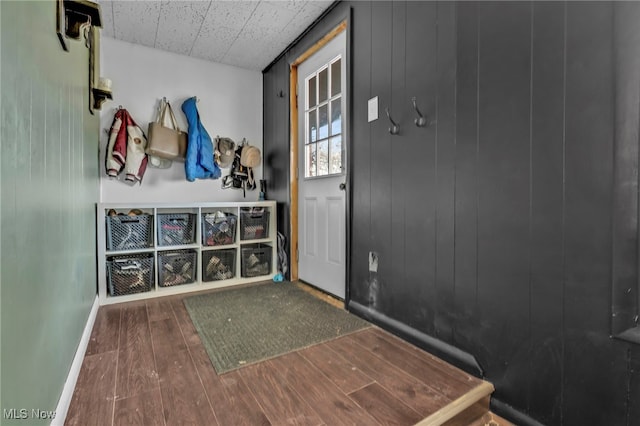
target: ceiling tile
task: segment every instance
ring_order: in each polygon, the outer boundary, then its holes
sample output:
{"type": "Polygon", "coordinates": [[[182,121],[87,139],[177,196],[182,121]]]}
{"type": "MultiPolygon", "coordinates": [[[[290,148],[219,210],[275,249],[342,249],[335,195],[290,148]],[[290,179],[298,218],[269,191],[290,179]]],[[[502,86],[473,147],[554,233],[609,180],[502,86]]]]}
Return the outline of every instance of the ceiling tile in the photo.
{"type": "Polygon", "coordinates": [[[259,2],[257,1],[213,1],[205,19],[205,25],[210,28],[220,26],[239,30],[243,29],[247,21],[251,17],[259,2]]]}
{"type": "Polygon", "coordinates": [[[218,26],[203,26],[195,42],[191,51],[192,56],[216,62],[220,62],[238,36],[239,30],[218,26]]]}
{"type": "Polygon", "coordinates": [[[209,1],[166,1],[161,2],[160,16],[155,45],[156,48],[182,54],[189,55],[210,5],[209,1]]]}
{"type": "Polygon", "coordinates": [[[297,10],[293,10],[283,7],[279,7],[279,3],[286,4],[288,2],[273,2],[262,1],[258,5],[244,28],[244,32],[251,32],[258,29],[276,33],[281,29],[285,27],[295,16],[297,14],[297,10]]]}
{"type": "Polygon", "coordinates": [[[243,1],[237,2],[223,1],[213,1],[208,11],[191,51],[191,55],[205,59],[216,61],[221,61],[225,54],[236,39],[257,6],[259,1],[243,1]]]}
{"type": "Polygon", "coordinates": [[[156,2],[145,2],[113,1],[113,8],[114,30],[114,37],[131,43],[154,47],[156,36],[160,14],[160,3],[156,2]]]}
{"type": "Polygon", "coordinates": [[[239,37],[232,45],[227,52],[223,59],[223,63],[231,63],[237,66],[241,63],[246,65],[251,64],[248,68],[256,70],[262,70],[282,51],[285,46],[282,41],[278,42],[270,41],[265,39],[261,40],[256,40],[245,37],[243,38],[239,37]]]}
{"type": "Polygon", "coordinates": [[[311,0],[306,3],[310,5],[317,8],[321,11],[323,11],[327,9],[334,1],[332,0],[311,0]]]}
{"type": "Polygon", "coordinates": [[[333,2],[322,0],[169,0],[100,0],[103,12],[103,35],[133,43],[140,44],[195,57],[254,70],[262,70],[310,25],[333,2]]]}
{"type": "Polygon", "coordinates": [[[230,58],[225,60],[225,64],[245,69],[256,70],[255,63],[255,58],[250,58],[244,57],[242,58],[230,58]]]}
{"type": "Polygon", "coordinates": [[[311,2],[308,0],[264,0],[263,3],[268,4],[272,7],[279,9],[287,10],[296,13],[306,4],[311,2]]]}
{"type": "Polygon", "coordinates": [[[304,7],[300,9],[295,19],[298,20],[304,20],[310,23],[314,21],[331,3],[327,4],[324,2],[306,2],[304,7]]]}

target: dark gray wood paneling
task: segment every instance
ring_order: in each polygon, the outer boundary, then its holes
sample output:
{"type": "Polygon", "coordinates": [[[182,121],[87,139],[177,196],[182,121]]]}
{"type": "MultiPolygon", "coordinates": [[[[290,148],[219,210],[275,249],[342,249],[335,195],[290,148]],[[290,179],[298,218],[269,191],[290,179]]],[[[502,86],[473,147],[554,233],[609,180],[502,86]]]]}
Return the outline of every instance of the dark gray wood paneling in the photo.
{"type": "Polygon", "coordinates": [[[280,145],[277,141],[278,133],[276,127],[276,119],[277,115],[275,99],[272,95],[278,80],[277,72],[273,72],[268,74],[263,75],[263,111],[269,111],[269,114],[265,114],[263,121],[263,156],[264,160],[263,169],[263,176],[273,188],[268,197],[277,197],[279,192],[284,189],[282,183],[277,181],[276,177],[281,166],[278,161],[274,161],[274,157],[280,145]]]}
{"type": "Polygon", "coordinates": [[[456,119],[455,195],[455,276],[454,289],[455,303],[454,344],[465,350],[470,350],[474,347],[473,343],[476,323],[477,270],[477,243],[478,181],[477,159],[478,139],[477,141],[478,63],[478,5],[474,3],[460,3],[458,7],[457,24],[456,119]]]}
{"type": "Polygon", "coordinates": [[[626,354],[613,346],[609,337],[609,320],[611,281],[611,228],[613,136],[612,15],[612,3],[567,3],[566,56],[565,222],[565,287],[564,310],[565,354],[563,385],[564,404],[563,421],[567,424],[611,424],[614,413],[624,413],[626,390],[615,384],[624,381],[626,354]],[[607,374],[589,374],[594,365],[610,364],[607,374]],[[607,389],[606,401],[596,389],[607,389]]]}
{"type": "Polygon", "coordinates": [[[526,390],[518,384],[521,371],[526,371],[528,358],[527,333],[529,314],[528,298],[529,290],[529,255],[530,131],[531,7],[526,2],[511,3],[483,3],[478,6],[478,152],[477,281],[478,314],[482,319],[481,326],[475,325],[476,356],[497,388],[495,395],[500,399],[508,398],[510,405],[526,406],[526,390]],[[496,354],[495,347],[502,347],[496,354]]]}
{"type": "Polygon", "coordinates": [[[628,365],[628,379],[629,386],[626,399],[626,425],[631,426],[633,421],[640,419],[640,404],[638,404],[638,395],[640,395],[640,346],[636,345],[632,345],[629,350],[630,359],[628,365]]]}
{"type": "Polygon", "coordinates": [[[613,239],[613,254],[612,329],[614,335],[636,326],[635,317],[639,312],[640,304],[640,289],[638,285],[638,161],[640,77],[640,32],[637,25],[640,20],[640,2],[621,2],[614,10],[614,43],[616,112],[614,157],[615,167],[614,174],[613,239]]]}
{"type": "Polygon", "coordinates": [[[533,26],[531,83],[532,87],[531,112],[531,220],[530,248],[531,252],[530,277],[530,326],[529,365],[527,373],[528,405],[530,411],[538,414],[538,419],[545,424],[560,424],[562,394],[562,376],[557,373],[562,371],[563,247],[564,91],[564,3],[533,3],[533,26]]]}
{"type": "Polygon", "coordinates": [[[389,122],[384,115],[384,108],[391,108],[392,32],[392,4],[388,2],[372,2],[372,35],[371,76],[372,96],[378,96],[381,113],[380,119],[370,123],[371,135],[370,141],[371,145],[370,157],[371,177],[371,229],[369,250],[378,253],[378,264],[377,285],[370,286],[370,298],[375,309],[386,311],[385,306],[393,299],[394,289],[391,285],[394,281],[392,273],[391,238],[391,206],[389,201],[391,197],[391,160],[392,144],[398,136],[391,136],[388,132],[389,122]]]}
{"type": "MultiPolygon", "coordinates": [[[[437,186],[436,201],[437,205],[436,218],[436,264],[435,268],[436,302],[434,308],[434,336],[449,342],[453,342],[455,273],[454,247],[455,227],[455,166],[456,144],[456,24],[456,5],[452,2],[437,3],[436,10],[438,25],[436,62],[437,66],[436,97],[436,105],[435,110],[428,109],[422,113],[428,115],[428,121],[435,121],[429,125],[436,131],[436,157],[437,169],[436,182],[437,186]]],[[[410,16],[417,16],[414,21],[418,21],[422,13],[413,9],[410,16]]]]}
{"type": "Polygon", "coordinates": [[[269,73],[263,74],[263,104],[264,112],[263,127],[264,131],[263,142],[263,150],[264,166],[263,175],[267,182],[267,199],[277,200],[277,230],[287,237],[287,253],[289,253],[290,229],[289,200],[290,200],[289,187],[290,140],[289,133],[289,69],[285,60],[281,60],[272,67],[269,73]]]}
{"type": "MultiPolygon", "coordinates": [[[[411,184],[407,184],[405,174],[408,167],[405,154],[408,150],[407,141],[408,120],[405,105],[405,61],[407,53],[407,48],[405,36],[407,2],[397,1],[392,3],[390,14],[391,22],[391,43],[390,70],[391,84],[389,96],[389,109],[395,121],[399,123],[402,136],[390,136],[389,141],[389,156],[387,160],[390,167],[390,197],[387,201],[390,208],[390,264],[390,271],[384,275],[393,286],[393,290],[385,294],[387,309],[393,311],[401,313],[401,321],[413,320],[417,321],[413,312],[421,304],[415,304],[409,307],[406,303],[406,298],[409,292],[415,291],[415,285],[408,279],[407,268],[410,263],[407,257],[413,248],[408,247],[410,236],[405,234],[405,215],[410,208],[406,204],[414,188],[411,184]]],[[[419,298],[415,292],[414,297],[419,298]]]]}
{"type": "Polygon", "coordinates": [[[402,29],[406,37],[406,55],[402,66],[393,64],[406,75],[406,90],[400,106],[403,113],[403,135],[396,143],[404,158],[395,175],[399,181],[396,185],[403,187],[406,195],[404,225],[406,259],[405,264],[407,285],[403,290],[404,307],[401,311],[403,316],[398,318],[425,333],[433,334],[436,302],[435,268],[436,250],[435,243],[437,203],[436,192],[437,153],[435,136],[436,126],[418,128],[413,122],[416,116],[410,99],[415,96],[424,113],[434,114],[436,109],[436,83],[437,79],[436,18],[436,4],[431,2],[407,2],[406,21],[402,29]],[[406,302],[413,299],[412,307],[406,302]]]}
{"type": "Polygon", "coordinates": [[[611,250],[610,244],[602,244],[611,241],[611,200],[613,146],[612,49],[611,4],[591,2],[587,8],[584,3],[567,3],[566,90],[565,121],[566,136],[565,141],[565,205],[566,291],[565,308],[567,329],[587,329],[608,334],[608,317],[609,301],[601,297],[604,286],[609,286],[611,250]],[[584,317],[585,309],[593,309],[592,314],[584,317]]]}
{"type": "Polygon", "coordinates": [[[351,61],[353,75],[350,81],[350,92],[353,108],[350,122],[352,138],[349,142],[351,147],[349,164],[351,168],[349,175],[351,180],[350,193],[352,204],[351,214],[352,226],[352,246],[349,254],[351,267],[349,282],[350,298],[358,301],[364,305],[368,305],[368,294],[370,283],[368,268],[368,253],[370,249],[371,221],[371,165],[370,161],[371,151],[371,126],[367,119],[367,102],[371,95],[372,23],[371,17],[372,9],[371,2],[360,2],[354,14],[359,18],[353,20],[351,31],[352,40],[351,61]]]}
{"type": "Polygon", "coordinates": [[[287,242],[287,251],[290,251],[290,231],[291,221],[288,207],[290,200],[290,174],[288,173],[290,162],[290,122],[289,99],[290,94],[289,83],[289,67],[286,62],[282,61],[276,65],[278,75],[283,77],[277,79],[271,93],[267,94],[273,99],[275,113],[274,120],[275,134],[279,143],[279,149],[271,153],[271,160],[278,164],[272,178],[275,182],[267,182],[267,197],[278,201],[278,229],[285,235],[287,242]],[[274,199],[269,193],[270,191],[276,193],[274,199]]]}

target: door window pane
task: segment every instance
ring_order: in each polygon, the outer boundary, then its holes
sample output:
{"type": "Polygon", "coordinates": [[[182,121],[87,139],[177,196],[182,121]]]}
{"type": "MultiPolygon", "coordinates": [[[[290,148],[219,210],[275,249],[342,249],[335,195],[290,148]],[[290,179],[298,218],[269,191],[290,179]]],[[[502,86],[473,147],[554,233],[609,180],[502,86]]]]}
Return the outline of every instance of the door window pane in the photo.
{"type": "Polygon", "coordinates": [[[328,167],[328,139],[317,143],[317,176],[321,176],[329,174],[328,167]]]}
{"type": "Polygon", "coordinates": [[[338,136],[330,139],[330,143],[329,152],[330,155],[329,160],[329,174],[341,173],[342,171],[343,154],[342,143],[342,136],[338,136]]]}
{"type": "Polygon", "coordinates": [[[307,109],[316,105],[316,77],[314,76],[308,80],[307,103],[307,109]]]}
{"type": "Polygon", "coordinates": [[[317,165],[316,156],[316,144],[310,144],[305,146],[306,153],[305,158],[306,158],[305,173],[305,177],[311,177],[316,176],[317,165]]]}
{"type": "Polygon", "coordinates": [[[341,134],[341,98],[337,98],[331,102],[331,135],[341,134]]]}
{"type": "Polygon", "coordinates": [[[318,103],[325,102],[328,98],[328,67],[319,72],[318,77],[318,90],[319,88],[318,97],[318,103]]]}
{"type": "Polygon", "coordinates": [[[316,142],[317,138],[317,134],[316,115],[317,110],[315,109],[308,112],[307,115],[307,131],[307,138],[306,143],[311,143],[316,142]]]}
{"type": "Polygon", "coordinates": [[[328,104],[325,104],[318,109],[318,140],[320,140],[328,137],[328,104]]]}
{"type": "Polygon", "coordinates": [[[304,146],[305,152],[305,168],[304,172],[305,178],[325,176],[344,173],[344,159],[345,155],[342,134],[342,75],[342,61],[340,57],[332,62],[324,64],[306,80],[305,92],[307,96],[305,104],[306,121],[304,146]]]}
{"type": "Polygon", "coordinates": [[[331,97],[335,96],[341,92],[341,59],[339,59],[332,64],[331,65],[331,97]]]}

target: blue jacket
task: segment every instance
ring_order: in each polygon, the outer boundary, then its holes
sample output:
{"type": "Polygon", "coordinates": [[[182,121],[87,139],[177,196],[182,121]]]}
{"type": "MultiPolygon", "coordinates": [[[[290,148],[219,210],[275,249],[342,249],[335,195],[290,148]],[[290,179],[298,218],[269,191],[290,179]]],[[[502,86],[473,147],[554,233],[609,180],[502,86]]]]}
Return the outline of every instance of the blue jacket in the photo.
{"type": "Polygon", "coordinates": [[[197,98],[193,97],[184,101],[182,105],[182,109],[187,119],[188,127],[188,141],[185,162],[185,171],[187,180],[191,182],[197,179],[204,179],[208,178],[217,179],[221,177],[221,171],[214,159],[214,150],[212,140],[200,120],[196,105],[197,98]]]}

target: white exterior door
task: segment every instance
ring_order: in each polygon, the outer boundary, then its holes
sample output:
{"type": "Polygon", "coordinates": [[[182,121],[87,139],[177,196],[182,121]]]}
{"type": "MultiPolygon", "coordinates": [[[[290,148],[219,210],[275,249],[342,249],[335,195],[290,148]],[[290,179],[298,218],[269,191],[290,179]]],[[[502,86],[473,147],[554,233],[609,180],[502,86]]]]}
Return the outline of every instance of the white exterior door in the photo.
{"type": "Polygon", "coordinates": [[[346,251],[346,220],[345,203],[346,161],[345,117],[346,105],[346,35],[344,31],[298,66],[298,126],[299,130],[298,217],[299,228],[298,235],[298,273],[300,279],[342,299],[345,299],[346,251]]]}

